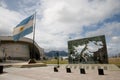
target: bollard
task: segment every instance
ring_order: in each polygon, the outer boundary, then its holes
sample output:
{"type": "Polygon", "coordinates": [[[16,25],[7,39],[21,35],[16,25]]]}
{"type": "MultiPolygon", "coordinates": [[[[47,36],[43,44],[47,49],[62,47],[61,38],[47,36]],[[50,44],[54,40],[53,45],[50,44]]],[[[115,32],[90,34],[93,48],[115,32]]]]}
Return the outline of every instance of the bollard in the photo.
{"type": "Polygon", "coordinates": [[[71,69],[70,68],[66,68],[66,72],[69,73],[71,73],[71,69]]]}
{"type": "Polygon", "coordinates": [[[86,73],[84,68],[80,68],[80,73],[82,74],[86,74],[86,73]]]}
{"type": "Polygon", "coordinates": [[[55,66],[54,68],[54,72],[58,72],[58,70],[55,66]]]}
{"type": "Polygon", "coordinates": [[[100,75],[104,75],[104,73],[103,69],[98,69],[98,74],[100,75]]]}
{"type": "Polygon", "coordinates": [[[0,66],[0,74],[3,73],[3,66],[0,66]]]}

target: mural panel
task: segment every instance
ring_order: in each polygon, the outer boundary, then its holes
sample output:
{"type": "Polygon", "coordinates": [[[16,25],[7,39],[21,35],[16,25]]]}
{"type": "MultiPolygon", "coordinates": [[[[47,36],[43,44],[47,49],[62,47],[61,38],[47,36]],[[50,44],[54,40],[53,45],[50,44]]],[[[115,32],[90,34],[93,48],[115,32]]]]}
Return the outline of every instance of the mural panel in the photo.
{"type": "Polygon", "coordinates": [[[80,39],[69,41],[68,40],[68,45],[69,59],[69,63],[86,63],[90,64],[88,63],[96,64],[101,63],[99,64],[104,64],[108,63],[108,58],[106,45],[105,36],[103,35],[99,36],[91,37],[88,38],[80,39]]]}

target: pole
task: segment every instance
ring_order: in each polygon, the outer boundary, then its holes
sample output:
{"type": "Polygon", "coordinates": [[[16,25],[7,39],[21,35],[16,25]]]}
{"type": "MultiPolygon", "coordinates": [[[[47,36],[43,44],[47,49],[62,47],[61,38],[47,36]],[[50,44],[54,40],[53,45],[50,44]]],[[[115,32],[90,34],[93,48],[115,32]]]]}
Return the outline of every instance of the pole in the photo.
{"type": "Polygon", "coordinates": [[[35,32],[36,20],[36,11],[34,15],[34,19],[33,30],[33,54],[32,58],[35,58],[35,45],[34,47],[35,41],[35,32]]]}
{"type": "Polygon", "coordinates": [[[32,47],[33,45],[33,50],[31,56],[32,57],[29,62],[28,64],[35,63],[36,63],[35,56],[35,45],[34,47],[35,41],[35,32],[36,20],[36,13],[35,11],[34,16],[33,29],[33,43],[32,47]]]}
{"type": "Polygon", "coordinates": [[[57,61],[58,67],[57,65],[58,69],[60,67],[59,64],[59,52],[57,52],[57,61]]]}

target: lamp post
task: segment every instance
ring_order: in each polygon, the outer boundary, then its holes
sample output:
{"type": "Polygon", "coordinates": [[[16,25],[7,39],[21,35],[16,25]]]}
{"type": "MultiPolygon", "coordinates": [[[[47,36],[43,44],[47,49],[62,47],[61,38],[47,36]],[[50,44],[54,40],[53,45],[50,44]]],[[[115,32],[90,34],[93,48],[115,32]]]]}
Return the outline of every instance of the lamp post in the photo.
{"type": "Polygon", "coordinates": [[[7,57],[6,48],[4,47],[2,47],[2,51],[4,56],[3,55],[3,60],[6,61],[7,57]]]}
{"type": "Polygon", "coordinates": [[[55,54],[57,54],[57,67],[59,68],[60,67],[59,64],[59,51],[55,54]]]}

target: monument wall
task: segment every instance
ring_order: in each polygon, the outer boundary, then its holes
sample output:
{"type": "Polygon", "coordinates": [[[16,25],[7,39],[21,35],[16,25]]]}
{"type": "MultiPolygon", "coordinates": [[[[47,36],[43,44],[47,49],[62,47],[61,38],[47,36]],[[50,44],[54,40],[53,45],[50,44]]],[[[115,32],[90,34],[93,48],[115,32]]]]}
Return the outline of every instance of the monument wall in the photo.
{"type": "Polygon", "coordinates": [[[90,64],[88,63],[96,64],[100,64],[98,63],[103,64],[109,63],[108,62],[107,48],[106,45],[105,36],[103,35],[98,36],[92,37],[80,39],[68,41],[68,47],[69,59],[69,63],[85,63],[90,64]]]}

